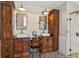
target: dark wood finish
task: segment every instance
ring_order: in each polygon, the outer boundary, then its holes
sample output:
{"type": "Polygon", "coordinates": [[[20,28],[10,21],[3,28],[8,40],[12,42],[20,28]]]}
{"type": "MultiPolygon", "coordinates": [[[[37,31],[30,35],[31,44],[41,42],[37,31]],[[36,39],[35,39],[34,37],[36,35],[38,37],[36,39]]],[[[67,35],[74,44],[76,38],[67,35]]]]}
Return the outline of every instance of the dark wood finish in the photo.
{"type": "Polygon", "coordinates": [[[15,4],[11,1],[12,2],[8,1],[4,1],[0,2],[1,9],[0,7],[1,10],[0,12],[1,14],[1,20],[0,18],[1,24],[0,23],[1,27],[1,34],[2,32],[1,37],[1,57],[5,58],[9,57],[13,57],[13,44],[12,31],[12,14],[14,6],[13,4],[15,4]]]}
{"type": "MultiPolygon", "coordinates": [[[[29,38],[27,39],[20,38],[18,39],[14,39],[14,56],[17,57],[25,57],[21,54],[24,53],[25,53],[27,58],[28,56],[29,58],[29,51],[30,45],[29,38]]],[[[43,52],[41,53],[46,53],[54,51],[53,50],[53,42],[52,44],[53,40],[52,37],[44,37],[38,38],[40,37],[36,38],[33,38],[32,43],[33,46],[37,46],[41,45],[41,49],[39,49],[43,52]]]]}
{"type": "Polygon", "coordinates": [[[39,38],[33,38],[32,43],[33,46],[39,46],[39,45],[41,42],[39,38]]]}
{"type": "Polygon", "coordinates": [[[53,39],[53,43],[54,47],[53,45],[53,50],[56,51],[59,49],[59,10],[54,10],[56,9],[52,10],[49,12],[48,19],[48,30],[50,34],[53,39]]]}
{"type": "Polygon", "coordinates": [[[54,14],[49,15],[51,14],[49,14],[48,19],[48,31],[51,35],[52,36],[53,36],[54,30],[54,22],[55,18],[54,20],[54,14]]]}
{"type": "Polygon", "coordinates": [[[45,37],[47,38],[42,38],[42,43],[41,41],[42,47],[42,51],[43,53],[52,52],[53,50],[53,39],[49,38],[51,37],[45,37]]]}
{"type": "Polygon", "coordinates": [[[14,41],[14,57],[22,57],[20,58],[25,57],[29,57],[29,40],[27,39],[17,39],[15,40],[14,41]]]}
{"type": "MultiPolygon", "coordinates": [[[[9,58],[13,57],[13,41],[12,40],[8,40],[2,41],[1,39],[1,57],[4,58],[9,58]]],[[[9,39],[9,38],[8,37],[8,39],[9,39]]]]}
{"type": "MultiPolygon", "coordinates": [[[[14,6],[14,3],[9,1],[5,1],[7,2],[0,2],[0,25],[1,31],[0,29],[1,35],[0,33],[1,37],[0,36],[1,40],[1,57],[6,57],[4,58],[9,57],[28,57],[29,55],[29,40],[27,39],[19,39],[13,40],[12,33],[12,14],[14,6]]],[[[48,52],[57,51],[59,47],[59,11],[57,10],[52,10],[49,12],[48,19],[48,30],[51,35],[50,37],[43,37],[42,36],[41,41],[35,39],[37,38],[33,38],[33,45],[38,45],[39,43],[40,42],[42,46],[42,52],[44,53],[48,52]]]]}
{"type": "Polygon", "coordinates": [[[2,28],[1,30],[2,26],[2,19],[1,21],[2,14],[1,16],[2,12],[1,14],[2,10],[1,12],[1,3],[0,6],[0,40],[2,36],[2,28]]]}
{"type": "MultiPolygon", "coordinates": [[[[25,39],[27,38],[23,39],[25,38],[17,38],[15,39],[14,40],[14,46],[13,44],[14,48],[14,57],[16,57],[21,58],[19,57],[23,58],[21,57],[27,57],[25,58],[29,57],[30,53],[29,55],[30,51],[29,52],[30,47],[30,43],[29,38],[25,39]]],[[[32,42],[31,42],[33,47],[38,46],[39,46],[41,41],[37,38],[33,38],[32,42]]]]}

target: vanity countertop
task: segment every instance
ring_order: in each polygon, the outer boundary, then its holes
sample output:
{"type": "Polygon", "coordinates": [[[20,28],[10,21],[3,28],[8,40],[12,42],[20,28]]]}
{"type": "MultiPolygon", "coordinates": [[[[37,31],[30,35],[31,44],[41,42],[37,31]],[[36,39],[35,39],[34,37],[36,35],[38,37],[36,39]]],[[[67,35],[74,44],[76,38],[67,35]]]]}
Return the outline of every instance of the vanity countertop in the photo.
{"type": "MultiPolygon", "coordinates": [[[[48,38],[50,36],[39,36],[37,37],[32,37],[32,39],[34,39],[38,38],[39,39],[44,38],[48,38]]],[[[15,40],[18,39],[30,39],[30,37],[29,37],[17,38],[18,37],[14,38],[15,40]]]]}

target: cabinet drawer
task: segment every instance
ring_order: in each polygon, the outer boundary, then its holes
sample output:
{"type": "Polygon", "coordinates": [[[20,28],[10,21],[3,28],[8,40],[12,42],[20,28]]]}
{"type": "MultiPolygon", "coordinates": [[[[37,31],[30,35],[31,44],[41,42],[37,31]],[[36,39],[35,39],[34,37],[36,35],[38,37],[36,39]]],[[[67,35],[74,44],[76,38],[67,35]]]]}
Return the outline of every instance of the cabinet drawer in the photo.
{"type": "Polygon", "coordinates": [[[32,41],[32,45],[35,46],[39,46],[40,40],[34,39],[32,41]]]}
{"type": "Polygon", "coordinates": [[[26,52],[29,50],[29,41],[21,40],[15,40],[14,43],[14,53],[16,54],[26,52]]]}
{"type": "Polygon", "coordinates": [[[53,51],[53,48],[48,48],[48,51],[51,52],[53,51]]]}
{"type": "Polygon", "coordinates": [[[14,53],[21,53],[22,51],[22,42],[20,41],[14,41],[14,53]]]}
{"type": "Polygon", "coordinates": [[[26,52],[29,50],[29,42],[27,41],[22,41],[22,49],[25,53],[26,52]]]}
{"type": "Polygon", "coordinates": [[[51,37],[48,41],[48,47],[53,47],[53,39],[51,37]]]}
{"type": "Polygon", "coordinates": [[[42,40],[42,48],[46,48],[48,44],[48,39],[44,38],[42,40]]]}
{"type": "Polygon", "coordinates": [[[16,54],[13,56],[16,58],[27,58],[31,55],[27,52],[26,53],[22,53],[16,54]]]}
{"type": "Polygon", "coordinates": [[[48,48],[43,48],[42,51],[42,53],[47,53],[48,52],[48,48]]]}

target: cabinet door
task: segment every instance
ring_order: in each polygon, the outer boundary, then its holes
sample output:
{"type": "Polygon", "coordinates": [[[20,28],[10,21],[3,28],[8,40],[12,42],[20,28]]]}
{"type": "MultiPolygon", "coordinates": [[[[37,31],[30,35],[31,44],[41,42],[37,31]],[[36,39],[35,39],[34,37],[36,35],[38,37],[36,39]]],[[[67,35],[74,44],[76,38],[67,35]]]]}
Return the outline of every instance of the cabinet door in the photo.
{"type": "Polygon", "coordinates": [[[27,41],[19,40],[15,40],[14,43],[14,51],[16,54],[19,53],[27,52],[27,51],[29,47],[27,46],[29,46],[27,41]]]}
{"type": "Polygon", "coordinates": [[[22,50],[21,57],[26,58],[24,57],[29,57],[29,41],[27,40],[23,40],[22,43],[22,50]]]}
{"type": "Polygon", "coordinates": [[[49,18],[48,23],[48,30],[50,34],[53,34],[54,26],[54,14],[52,14],[48,16],[48,20],[49,18]]]}
{"type": "Polygon", "coordinates": [[[22,52],[29,52],[29,41],[25,40],[26,41],[22,41],[22,52]]]}
{"type": "Polygon", "coordinates": [[[42,52],[44,53],[48,52],[48,38],[42,38],[42,52]]]}
{"type": "Polygon", "coordinates": [[[7,5],[3,5],[3,15],[2,13],[4,21],[3,24],[4,22],[4,30],[3,28],[4,32],[4,37],[7,38],[11,38],[12,36],[12,7],[13,6],[9,5],[5,4],[7,5]]]}
{"type": "Polygon", "coordinates": [[[29,57],[29,41],[27,40],[14,40],[14,57],[29,57]]]}
{"type": "Polygon", "coordinates": [[[48,43],[48,47],[53,47],[53,38],[49,38],[48,43]]]}
{"type": "Polygon", "coordinates": [[[13,43],[12,30],[12,18],[13,14],[12,16],[13,4],[15,2],[7,1],[2,1],[1,2],[0,1],[1,7],[0,11],[1,9],[0,16],[1,14],[1,18],[0,21],[1,19],[0,23],[1,21],[0,26],[1,26],[0,29],[2,29],[1,32],[1,38],[2,36],[1,45],[1,57],[3,57],[8,58],[6,57],[10,58],[8,57],[13,57],[13,43]]]}
{"type": "MultiPolygon", "coordinates": [[[[48,27],[49,25],[48,29],[49,28],[48,30],[50,34],[51,37],[52,35],[53,39],[53,50],[56,51],[58,50],[59,46],[59,10],[51,10],[49,13],[48,17],[49,16],[48,20],[49,18],[48,23],[49,21],[48,27]]],[[[50,45],[51,45],[51,44],[50,43],[50,45]]]]}
{"type": "Polygon", "coordinates": [[[54,44],[53,41],[53,37],[50,37],[48,41],[48,49],[50,53],[51,51],[52,53],[54,44]]]}
{"type": "Polygon", "coordinates": [[[59,46],[59,12],[57,11],[55,11],[55,19],[54,32],[54,49],[55,51],[58,50],[59,46]]]}
{"type": "Polygon", "coordinates": [[[22,51],[22,42],[19,40],[14,40],[14,54],[22,53],[23,49],[22,51]]]}
{"type": "Polygon", "coordinates": [[[3,32],[3,27],[2,16],[2,12],[1,3],[0,6],[0,38],[4,37],[2,36],[3,32]]]}
{"type": "Polygon", "coordinates": [[[6,40],[1,40],[1,57],[10,58],[14,57],[13,56],[13,40],[12,42],[11,38],[6,38],[6,40]]]}
{"type": "Polygon", "coordinates": [[[42,48],[47,48],[48,43],[48,39],[47,38],[43,38],[42,41],[42,48]]]}
{"type": "Polygon", "coordinates": [[[41,41],[37,38],[33,38],[32,43],[33,46],[39,46],[40,42],[41,41]]]}

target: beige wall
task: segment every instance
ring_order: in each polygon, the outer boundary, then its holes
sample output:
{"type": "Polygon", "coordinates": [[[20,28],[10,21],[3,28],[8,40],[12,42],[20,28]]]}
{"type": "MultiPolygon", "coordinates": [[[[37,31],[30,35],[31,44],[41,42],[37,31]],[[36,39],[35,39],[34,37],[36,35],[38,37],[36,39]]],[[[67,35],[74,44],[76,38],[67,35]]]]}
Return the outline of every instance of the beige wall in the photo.
{"type": "MultiPolygon", "coordinates": [[[[28,37],[32,32],[33,31],[37,31],[38,36],[39,34],[43,31],[39,30],[39,16],[42,14],[32,13],[27,13],[28,15],[28,23],[27,30],[24,30],[24,32],[28,37]]],[[[16,12],[14,12],[14,16],[15,14],[13,21],[13,28],[14,26],[13,31],[14,34],[19,34],[21,32],[18,30],[16,30],[16,22],[15,24],[16,20],[16,12]]]]}

